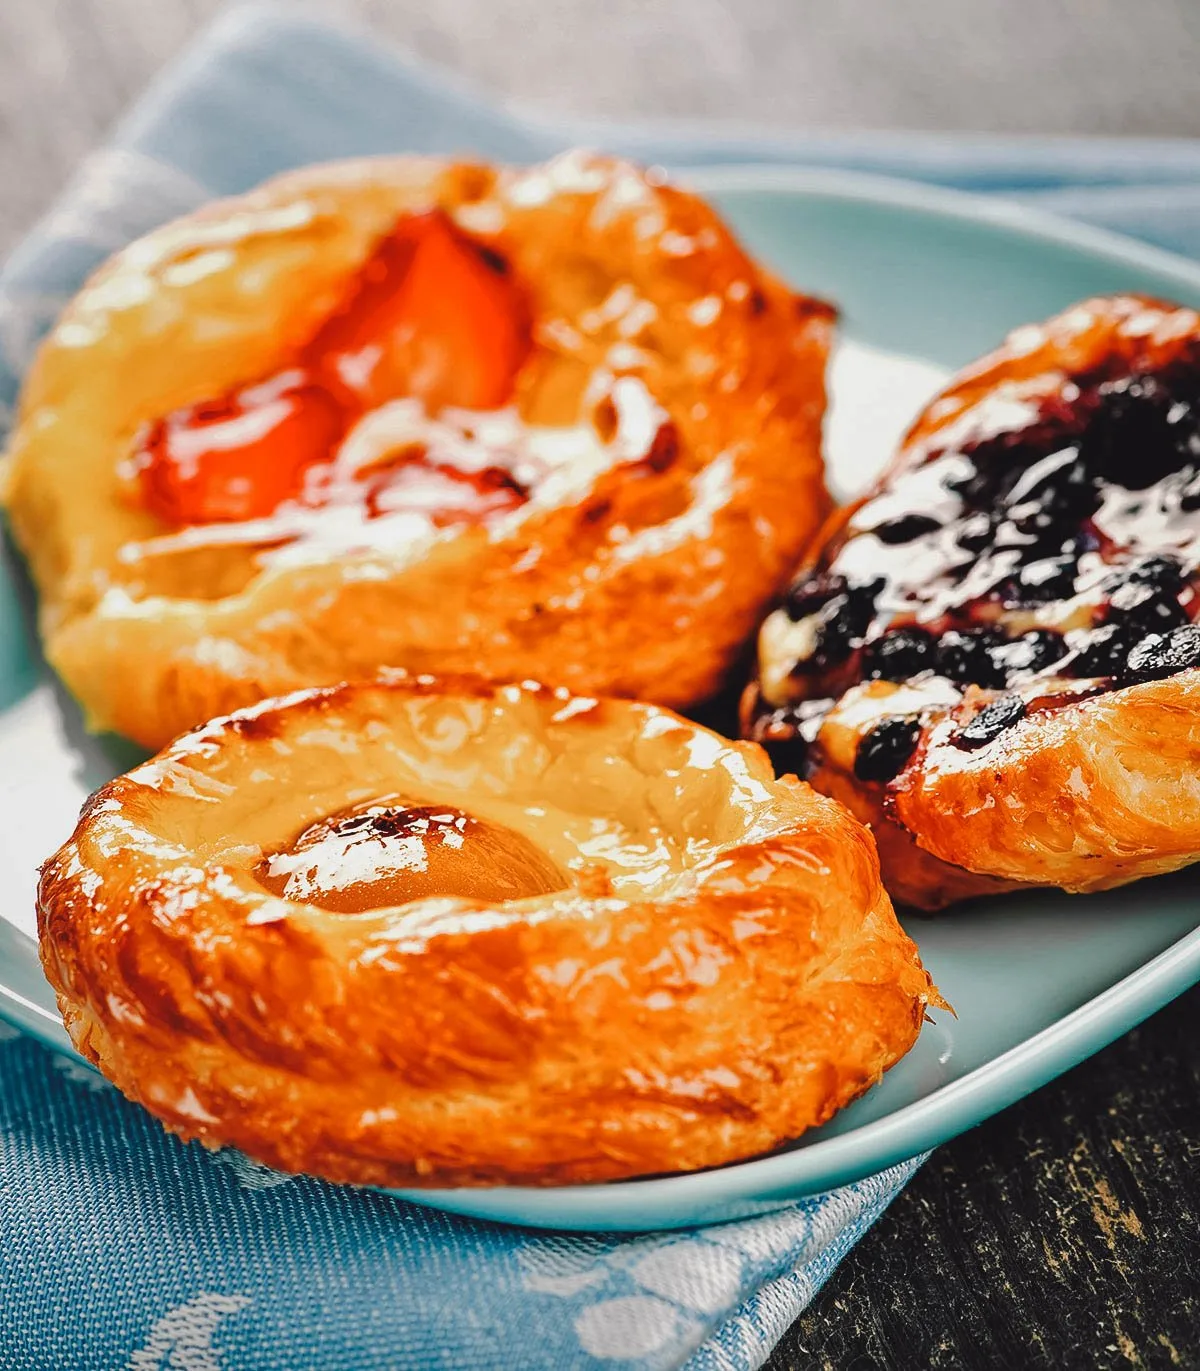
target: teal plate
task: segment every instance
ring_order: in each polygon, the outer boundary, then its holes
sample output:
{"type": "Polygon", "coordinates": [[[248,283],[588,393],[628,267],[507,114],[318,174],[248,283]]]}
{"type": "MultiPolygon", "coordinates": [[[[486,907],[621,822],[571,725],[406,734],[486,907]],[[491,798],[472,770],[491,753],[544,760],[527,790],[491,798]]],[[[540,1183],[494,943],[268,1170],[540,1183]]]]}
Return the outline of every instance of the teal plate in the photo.
{"type": "MultiPolygon", "coordinates": [[[[750,1215],[849,1182],[933,1147],[1001,1110],[1101,1048],[1200,979],[1200,878],[1186,873],[1087,898],[1038,893],[989,900],[934,918],[907,918],[924,960],[959,1016],[939,1013],[914,1050],[878,1086],[824,1127],[770,1156],[708,1172],[605,1185],[403,1192],[408,1199],[454,1212],[521,1224],[587,1230],[640,1230],[706,1223],[750,1215]]],[[[861,484],[886,456],[887,447],[945,374],[997,343],[1007,330],[1093,293],[1133,290],[1200,306],[1200,267],[1112,235],[963,195],[855,175],[745,166],[694,173],[690,179],[712,195],[749,245],[798,285],[837,301],[843,309],[845,342],[835,363],[829,446],[833,481],[844,493],[861,484]]],[[[15,565],[0,568],[0,1014],[58,1050],[70,1050],[38,963],[31,935],[35,861],[63,840],[87,791],[133,759],[118,741],[85,737],[75,708],[54,685],[37,655],[28,624],[28,592],[15,565]]]]}

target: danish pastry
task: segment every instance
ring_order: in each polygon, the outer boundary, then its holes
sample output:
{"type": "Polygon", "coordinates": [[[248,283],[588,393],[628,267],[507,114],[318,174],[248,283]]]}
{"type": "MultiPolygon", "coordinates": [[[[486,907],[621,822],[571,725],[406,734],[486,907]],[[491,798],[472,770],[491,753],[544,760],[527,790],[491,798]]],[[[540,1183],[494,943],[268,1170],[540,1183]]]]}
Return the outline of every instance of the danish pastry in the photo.
{"type": "Polygon", "coordinates": [[[865,1090],[915,1042],[927,1003],[941,1003],[883,892],[871,837],[843,808],[790,777],[777,781],[761,748],[727,740],[656,706],[569,696],[564,690],[388,676],[374,683],[311,689],[218,719],[95,794],[70,841],[43,867],[38,908],[43,963],[76,1047],[178,1135],[235,1146],[276,1168],[377,1185],[586,1182],[717,1165],[790,1140],[865,1090]]]}
{"type": "Polygon", "coordinates": [[[966,896],[1033,884],[1094,891],[1186,865],[1200,855],[1200,502],[1200,319],[1195,311],[1136,297],[1089,299],[1046,323],[1017,330],[1000,349],[960,374],[921,414],[888,470],[870,494],[830,520],[811,557],[760,632],[757,678],[743,697],[744,732],[876,828],[886,883],[894,898],[931,909],[966,896]]]}
{"type": "Polygon", "coordinates": [[[711,694],[827,511],[819,446],[832,309],[792,292],[753,263],[703,201],[623,162],[573,153],[541,168],[510,170],[409,158],[314,167],[159,229],[121,253],[84,287],[43,346],[22,395],[6,479],[10,520],[42,594],[41,623],[49,655],[93,724],[157,747],[182,729],[272,693],[372,674],[380,666],[525,678],[684,706],[711,694]]]}

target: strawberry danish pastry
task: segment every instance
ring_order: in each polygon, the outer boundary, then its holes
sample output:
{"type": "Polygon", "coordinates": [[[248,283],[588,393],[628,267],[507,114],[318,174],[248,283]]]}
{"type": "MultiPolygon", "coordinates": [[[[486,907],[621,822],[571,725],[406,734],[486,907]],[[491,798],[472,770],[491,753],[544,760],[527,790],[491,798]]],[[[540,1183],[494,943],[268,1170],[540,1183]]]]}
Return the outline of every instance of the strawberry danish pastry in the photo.
{"type": "Polygon", "coordinates": [[[1086,892],[1181,867],[1200,856],[1200,417],[1200,318],[1195,311],[1139,297],[1089,299],[1044,324],[1018,329],[1000,349],[956,377],[917,420],[888,471],[866,497],[833,518],[808,561],[760,632],[757,678],[743,697],[744,732],[767,745],[780,765],[797,772],[874,824],[888,889],[897,899],[930,909],[964,896],[1032,884],[1086,892]]]}
{"type": "Polygon", "coordinates": [[[162,228],[124,250],[85,286],[46,341],[25,386],[8,460],[6,506],[42,595],[41,622],[49,658],[84,705],[90,723],[156,747],[184,728],[270,693],[372,673],[378,666],[553,679],[568,686],[686,705],[711,693],[827,510],[819,448],[831,308],[792,292],[749,259],[709,207],[655,175],[605,158],[571,154],[540,168],[513,170],[408,158],[312,167],[162,228]]]}

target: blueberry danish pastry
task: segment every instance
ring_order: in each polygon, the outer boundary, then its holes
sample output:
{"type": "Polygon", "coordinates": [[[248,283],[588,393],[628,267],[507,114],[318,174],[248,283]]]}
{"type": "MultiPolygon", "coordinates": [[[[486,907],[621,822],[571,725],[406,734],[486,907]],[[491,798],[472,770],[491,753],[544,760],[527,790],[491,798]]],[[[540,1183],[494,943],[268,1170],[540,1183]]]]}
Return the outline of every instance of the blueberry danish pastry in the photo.
{"type": "Polygon", "coordinates": [[[1200,324],[1197,312],[1140,297],[1089,299],[1043,324],[1020,328],[995,352],[958,375],[919,417],[884,476],[864,498],[832,518],[810,558],[760,632],[757,676],[743,697],[743,732],[768,746],[776,761],[847,804],[877,830],[886,881],[894,898],[929,909],[975,894],[1026,885],[1093,891],[1184,866],[1200,855],[1200,324]]]}

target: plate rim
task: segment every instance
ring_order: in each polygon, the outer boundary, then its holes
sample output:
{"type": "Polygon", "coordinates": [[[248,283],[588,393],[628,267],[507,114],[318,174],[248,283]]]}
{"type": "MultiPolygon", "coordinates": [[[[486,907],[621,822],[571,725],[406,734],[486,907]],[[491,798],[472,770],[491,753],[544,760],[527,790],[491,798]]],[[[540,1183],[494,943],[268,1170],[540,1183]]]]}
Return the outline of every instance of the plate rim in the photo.
{"type": "MultiPolygon", "coordinates": [[[[848,1184],[910,1159],[982,1123],[1116,1040],[1200,980],[1200,911],[1197,927],[1083,1004],[966,1075],[853,1130],[797,1148],[704,1171],[624,1181],[552,1187],[500,1187],[385,1191],[408,1201],[456,1213],[523,1226],[588,1231],[645,1231],[649,1228],[682,1227],[732,1217],[722,1211],[742,1205],[741,1214],[775,1208],[848,1184]],[[651,1225],[638,1216],[653,1205],[657,1220],[651,1225]]],[[[689,166],[685,160],[675,164],[680,180],[706,195],[769,192],[787,197],[837,199],[923,213],[1008,232],[1024,239],[1054,244],[1176,279],[1200,295],[1200,263],[1117,232],[1073,221],[1039,208],[944,187],[861,171],[797,167],[756,160],[714,166],[689,166]]],[[[0,983],[0,1017],[56,1052],[75,1052],[56,1016],[10,987],[0,983]]],[[[39,972],[35,940],[14,925],[7,928],[29,948],[39,972]]]]}
{"type": "Polygon", "coordinates": [[[1054,242],[1064,247],[1107,256],[1144,270],[1184,278],[1193,289],[1200,290],[1200,261],[1111,229],[1070,218],[1017,199],[989,195],[878,173],[848,169],[805,167],[753,160],[724,164],[689,164],[685,159],[670,168],[685,186],[707,197],[753,191],[880,204],[900,210],[915,211],[1003,230],[1025,239],[1054,242]]]}
{"type": "Polygon", "coordinates": [[[1200,930],[1199,926],[1105,990],[1029,1038],[957,1080],[854,1130],[795,1149],[708,1170],[646,1179],[560,1187],[496,1187],[489,1190],[387,1190],[409,1201],[518,1224],[592,1228],[591,1222],[564,1221],[554,1213],[554,1196],[590,1194],[629,1208],[660,1198],[659,1189],[671,1186],[671,1197],[685,1208],[689,1198],[711,1204],[751,1203],[763,1191],[788,1187],[779,1203],[821,1194],[914,1158],[988,1120],[1114,1042],[1200,980],[1200,930]],[[504,1200],[518,1200],[530,1213],[527,1219],[509,1217],[504,1200]],[[832,1155],[846,1159],[824,1168],[819,1164],[832,1155]],[[494,1206],[470,1196],[501,1196],[494,1206]]]}

